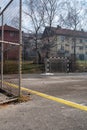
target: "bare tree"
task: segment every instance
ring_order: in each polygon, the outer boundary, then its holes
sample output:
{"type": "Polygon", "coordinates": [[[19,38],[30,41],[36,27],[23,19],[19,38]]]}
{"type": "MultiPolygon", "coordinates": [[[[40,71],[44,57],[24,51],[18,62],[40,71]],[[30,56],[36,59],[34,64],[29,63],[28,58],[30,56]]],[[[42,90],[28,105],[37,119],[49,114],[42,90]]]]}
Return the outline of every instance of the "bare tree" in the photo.
{"type": "Polygon", "coordinates": [[[43,0],[43,6],[45,9],[45,14],[44,25],[47,26],[51,27],[53,24],[55,20],[55,18],[57,14],[57,6],[58,8],[57,4],[58,6],[58,1],[56,0],[43,0]]]}
{"type": "MultiPolygon", "coordinates": [[[[66,2],[66,0],[60,5],[63,6],[63,11],[65,11],[63,12],[62,11],[63,14],[60,15],[60,23],[62,23],[62,25],[66,27],[75,31],[76,31],[82,28],[83,20],[84,16],[84,12],[85,12],[83,7],[80,2],[81,1],[75,0],[67,0],[66,2]],[[64,13],[65,12],[65,15],[64,14],[64,13]]],[[[72,39],[73,44],[74,48],[73,56],[74,64],[76,63],[76,39],[75,34],[72,39]]]]}
{"type": "Polygon", "coordinates": [[[11,22],[12,25],[14,25],[14,27],[19,28],[19,17],[17,15],[15,18],[14,16],[11,22]]]}
{"type": "Polygon", "coordinates": [[[40,48],[38,44],[38,35],[41,29],[43,24],[44,14],[44,6],[41,4],[43,4],[41,0],[26,0],[25,4],[26,4],[27,9],[28,10],[23,12],[29,17],[31,22],[30,22],[33,29],[32,30],[34,33],[34,38],[35,46],[37,54],[38,60],[38,61],[36,62],[41,63],[41,59],[40,48]]]}
{"type": "Polygon", "coordinates": [[[63,11],[60,16],[60,22],[62,22],[62,25],[65,25],[65,27],[75,30],[79,29],[81,27],[81,23],[83,18],[84,13],[83,15],[83,8],[79,2],[78,0],[68,0],[61,3],[61,9],[63,5],[63,11]]]}
{"type": "Polygon", "coordinates": [[[44,43],[43,49],[47,50],[46,51],[46,58],[48,58],[50,53],[51,49],[56,46],[55,39],[56,41],[56,35],[54,34],[55,32],[54,33],[52,27],[55,22],[56,19],[58,15],[57,13],[58,9],[59,1],[55,0],[43,0],[43,5],[45,9],[45,15],[43,23],[44,27],[46,27],[45,31],[44,32],[45,36],[43,40],[45,41],[43,41],[44,43]]]}
{"type": "Polygon", "coordinates": [[[39,58],[39,63],[41,58],[40,52],[40,48],[38,44],[38,33],[40,32],[41,28],[43,28],[47,26],[49,27],[49,32],[47,33],[47,37],[46,44],[43,45],[43,49],[44,47],[47,51],[48,50],[46,55],[48,55],[49,51],[50,53],[50,47],[51,49],[54,45],[54,39],[56,38],[51,39],[53,38],[50,39],[50,35],[49,34],[51,33],[49,33],[51,30],[51,28],[53,24],[55,21],[55,19],[57,15],[57,7],[58,1],[56,0],[26,0],[27,11],[24,11],[25,14],[30,17],[32,27],[35,33],[35,43],[37,54],[39,58]]]}

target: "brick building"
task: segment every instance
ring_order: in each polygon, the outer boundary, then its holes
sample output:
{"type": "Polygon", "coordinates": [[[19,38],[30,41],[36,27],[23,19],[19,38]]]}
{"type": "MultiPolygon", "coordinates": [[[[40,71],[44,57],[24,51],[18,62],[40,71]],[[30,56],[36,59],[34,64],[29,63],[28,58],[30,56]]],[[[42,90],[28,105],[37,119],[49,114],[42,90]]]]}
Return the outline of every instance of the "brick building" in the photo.
{"type": "MultiPolygon", "coordinates": [[[[19,30],[13,27],[9,26],[5,24],[4,27],[4,41],[12,42],[15,43],[19,43],[19,30]]],[[[19,55],[18,51],[19,53],[18,49],[19,51],[18,47],[19,48],[18,46],[5,43],[4,44],[4,59],[6,60],[10,59],[8,60],[14,60],[18,59],[18,53],[19,55]]],[[[0,41],[2,38],[2,26],[0,26],[0,41]]],[[[0,46],[1,48],[1,44],[0,46]]]]}

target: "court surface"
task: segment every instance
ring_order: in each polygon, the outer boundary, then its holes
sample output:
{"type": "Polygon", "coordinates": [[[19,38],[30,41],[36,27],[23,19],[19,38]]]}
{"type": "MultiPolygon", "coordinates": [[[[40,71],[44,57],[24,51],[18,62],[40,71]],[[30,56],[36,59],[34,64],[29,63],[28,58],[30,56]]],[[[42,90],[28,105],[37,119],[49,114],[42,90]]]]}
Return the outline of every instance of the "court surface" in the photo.
{"type": "Polygon", "coordinates": [[[3,109],[1,107],[0,111],[0,115],[1,117],[0,121],[0,125],[3,130],[11,129],[22,130],[20,129],[29,130],[76,130],[86,130],[87,128],[87,111],[79,109],[79,108],[72,107],[63,103],[57,102],[56,100],[54,101],[51,99],[46,98],[41,95],[37,96],[38,95],[37,93],[45,94],[56,98],[60,98],[66,100],[64,101],[68,101],[76,103],[82,106],[87,106],[87,75],[83,73],[84,74],[64,74],[44,75],[23,75],[22,84],[23,87],[34,91],[31,91],[31,99],[29,102],[20,104],[7,106],[7,107],[3,109]]]}

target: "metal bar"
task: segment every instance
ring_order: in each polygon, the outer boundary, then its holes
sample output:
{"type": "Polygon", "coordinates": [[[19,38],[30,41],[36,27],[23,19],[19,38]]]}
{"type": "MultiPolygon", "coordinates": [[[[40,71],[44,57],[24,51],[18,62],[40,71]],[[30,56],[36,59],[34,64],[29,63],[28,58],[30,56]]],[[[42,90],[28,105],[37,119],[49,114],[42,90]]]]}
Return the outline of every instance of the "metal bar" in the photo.
{"type": "Polygon", "coordinates": [[[7,44],[18,45],[19,46],[21,44],[17,43],[11,42],[0,40],[0,44],[1,43],[5,44],[3,43],[7,44]]]}
{"type": "Polygon", "coordinates": [[[14,0],[11,0],[5,7],[2,11],[1,13],[0,11],[0,15],[2,15],[4,12],[13,1],[14,0]]]}
{"type": "MultiPolygon", "coordinates": [[[[4,47],[2,42],[1,47],[1,88],[3,88],[3,62],[4,56],[3,58],[4,47]]],[[[2,41],[5,39],[4,38],[4,31],[3,18],[4,18],[2,13],[2,41]]]]}
{"type": "Polygon", "coordinates": [[[21,84],[22,76],[21,72],[22,68],[22,0],[19,0],[20,4],[19,2],[20,6],[19,13],[20,13],[19,22],[19,36],[20,34],[19,39],[19,45],[20,43],[19,50],[19,90],[18,95],[20,98],[21,90],[21,84]]]}

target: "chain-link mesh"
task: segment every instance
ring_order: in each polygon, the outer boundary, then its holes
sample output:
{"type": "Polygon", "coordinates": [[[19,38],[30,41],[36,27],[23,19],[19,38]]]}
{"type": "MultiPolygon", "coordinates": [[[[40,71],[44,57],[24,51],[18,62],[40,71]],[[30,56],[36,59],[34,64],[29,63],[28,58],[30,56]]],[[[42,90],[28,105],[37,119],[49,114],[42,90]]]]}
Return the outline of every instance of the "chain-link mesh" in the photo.
{"type": "Polygon", "coordinates": [[[49,72],[53,73],[64,72],[68,72],[69,70],[69,66],[68,59],[66,58],[62,58],[64,57],[60,58],[62,57],[52,57],[48,59],[45,59],[45,72],[47,73],[51,73],[49,72]]]}
{"type": "MultiPolygon", "coordinates": [[[[10,83],[19,85],[19,46],[20,48],[19,43],[20,39],[19,22],[20,20],[19,19],[20,13],[19,8],[20,10],[20,5],[19,1],[15,0],[4,0],[0,1],[1,8],[1,12],[4,12],[0,15],[0,53],[1,51],[0,55],[0,74],[2,70],[1,66],[2,62],[1,58],[2,60],[2,52],[3,54],[3,75],[4,73],[3,77],[1,73],[0,78],[0,82],[1,80],[2,78],[3,80],[3,89],[4,89],[10,93],[15,94],[13,95],[18,95],[18,88],[17,90],[6,84],[8,82],[10,83]],[[1,50],[2,50],[2,42],[3,44],[3,53],[1,50]],[[3,30],[2,32],[2,28],[3,26],[3,30]],[[5,6],[9,5],[8,6],[8,7],[5,6]]],[[[1,83],[0,85],[1,87],[1,83]]]]}
{"type": "Polygon", "coordinates": [[[58,57],[60,58],[51,58],[49,59],[50,63],[49,70],[50,68],[50,72],[67,72],[67,59],[66,58],[62,58],[58,57]]]}

